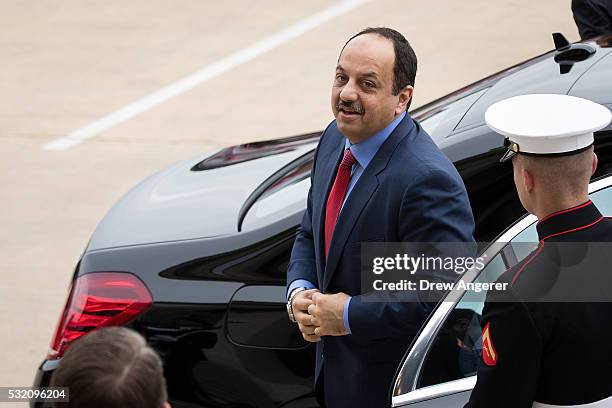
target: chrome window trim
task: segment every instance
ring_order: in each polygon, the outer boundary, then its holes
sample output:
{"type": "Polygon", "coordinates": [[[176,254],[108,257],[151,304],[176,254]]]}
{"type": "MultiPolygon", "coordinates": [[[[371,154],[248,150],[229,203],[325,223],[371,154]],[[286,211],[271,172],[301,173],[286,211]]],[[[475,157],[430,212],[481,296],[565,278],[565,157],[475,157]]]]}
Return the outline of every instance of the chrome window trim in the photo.
{"type": "Polygon", "coordinates": [[[593,182],[589,185],[589,194],[591,194],[612,185],[612,175],[607,175],[607,176],[603,178],[593,182]]]}
{"type": "MultiPolygon", "coordinates": [[[[427,352],[436,336],[438,331],[449,314],[466,291],[453,290],[438,307],[421,332],[406,357],[399,372],[400,374],[395,382],[392,402],[394,407],[406,400],[412,401],[410,394],[416,391],[418,379],[427,352]],[[412,373],[412,377],[403,381],[410,383],[408,391],[400,390],[400,376],[405,373],[412,373]]],[[[504,233],[481,254],[488,259],[486,267],[506,243],[536,221],[536,217],[532,215],[528,215],[518,222],[504,233]]],[[[466,282],[472,282],[477,276],[480,271],[476,268],[472,268],[463,275],[466,282]]],[[[437,384],[426,388],[436,388],[437,384]]]]}
{"type": "MultiPolygon", "coordinates": [[[[392,407],[397,407],[424,400],[469,390],[476,384],[476,375],[466,378],[417,389],[417,383],[427,352],[446,318],[466,291],[452,291],[438,307],[418,336],[403,362],[394,383],[392,401],[392,407]],[[409,382],[409,389],[403,393],[400,389],[400,383],[409,382]],[[407,380],[399,382],[401,377],[406,374],[412,376],[407,380]]],[[[486,267],[504,246],[524,230],[538,220],[534,215],[529,214],[520,220],[506,231],[483,252],[488,258],[486,267]]],[[[612,174],[589,184],[589,195],[612,185],[612,174]]],[[[475,267],[464,274],[464,280],[471,283],[477,276],[479,272],[475,267]]]]}
{"type": "MultiPolygon", "coordinates": [[[[237,229],[240,233],[242,231],[243,223],[252,207],[253,207],[268,190],[272,185],[297,168],[313,160],[315,153],[315,149],[312,149],[294,159],[275,172],[262,182],[255,189],[245,200],[238,214],[237,229]]],[[[304,178],[310,178],[309,174],[304,178]]]]}
{"type": "Polygon", "coordinates": [[[473,389],[476,383],[476,376],[473,376],[461,379],[426,387],[421,388],[403,395],[392,398],[392,407],[410,404],[454,394],[461,392],[469,391],[473,389]]]}

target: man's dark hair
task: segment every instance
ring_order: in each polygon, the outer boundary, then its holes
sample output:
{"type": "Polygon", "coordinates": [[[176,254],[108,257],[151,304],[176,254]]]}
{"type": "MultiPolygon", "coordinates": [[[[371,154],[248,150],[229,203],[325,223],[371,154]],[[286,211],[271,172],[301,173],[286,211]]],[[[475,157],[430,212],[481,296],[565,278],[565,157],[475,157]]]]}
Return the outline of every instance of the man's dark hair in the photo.
{"type": "Polygon", "coordinates": [[[394,77],[392,90],[392,94],[396,95],[404,88],[409,85],[414,86],[417,69],[417,58],[415,53],[410,44],[402,34],[393,29],[385,27],[371,27],[363,30],[350,38],[343,47],[340,53],[340,56],[348,43],[356,37],[366,34],[377,34],[392,41],[394,46],[395,59],[394,68],[394,77]]]}
{"type": "Polygon", "coordinates": [[[67,351],[51,378],[51,387],[69,387],[69,403],[56,403],[57,407],[84,408],[108,408],[121,407],[144,408],[161,408],[168,398],[161,360],[154,350],[147,345],[143,337],[135,331],[121,327],[110,327],[94,331],[75,341],[67,351]]]}

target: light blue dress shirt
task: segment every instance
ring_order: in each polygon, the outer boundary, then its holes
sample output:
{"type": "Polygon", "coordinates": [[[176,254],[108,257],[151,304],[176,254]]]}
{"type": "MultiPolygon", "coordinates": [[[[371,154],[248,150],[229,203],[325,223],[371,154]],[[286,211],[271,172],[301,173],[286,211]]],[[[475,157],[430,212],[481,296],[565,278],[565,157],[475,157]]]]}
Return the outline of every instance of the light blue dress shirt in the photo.
{"type": "MultiPolygon", "coordinates": [[[[349,196],[358,180],[361,176],[382,145],[405,116],[407,112],[404,112],[396,118],[386,127],[371,137],[361,142],[355,144],[351,144],[347,137],[345,141],[345,149],[350,149],[357,162],[352,166],[350,182],[342,206],[341,211],[349,196]]],[[[303,279],[297,279],[290,284],[287,293],[287,299],[294,288],[303,287],[307,289],[313,289],[317,287],[310,281],[303,279]]],[[[344,306],[343,318],[345,327],[351,335],[351,331],[348,318],[348,314],[351,298],[349,297],[344,306]]]]}

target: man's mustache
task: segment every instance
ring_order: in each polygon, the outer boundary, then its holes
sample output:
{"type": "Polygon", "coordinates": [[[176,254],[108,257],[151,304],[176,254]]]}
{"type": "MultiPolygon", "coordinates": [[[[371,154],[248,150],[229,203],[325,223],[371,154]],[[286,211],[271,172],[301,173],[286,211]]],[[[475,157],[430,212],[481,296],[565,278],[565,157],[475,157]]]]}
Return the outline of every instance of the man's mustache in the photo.
{"type": "Polygon", "coordinates": [[[343,110],[356,113],[361,114],[364,112],[363,106],[360,103],[356,102],[345,102],[341,100],[336,105],[337,110],[343,110]]]}

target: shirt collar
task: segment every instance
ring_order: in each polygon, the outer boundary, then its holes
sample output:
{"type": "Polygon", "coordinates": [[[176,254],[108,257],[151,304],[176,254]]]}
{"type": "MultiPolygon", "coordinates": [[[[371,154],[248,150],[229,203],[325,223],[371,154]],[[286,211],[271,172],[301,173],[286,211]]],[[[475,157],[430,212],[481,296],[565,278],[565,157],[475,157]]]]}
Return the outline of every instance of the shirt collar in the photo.
{"type": "Polygon", "coordinates": [[[393,120],[390,124],[380,131],[367,139],[355,144],[351,144],[347,137],[345,140],[345,149],[350,148],[353,155],[361,167],[365,169],[373,158],[381,146],[394,130],[406,115],[405,111],[393,120]]]}

